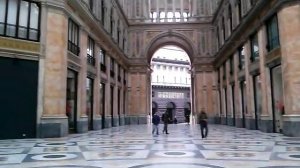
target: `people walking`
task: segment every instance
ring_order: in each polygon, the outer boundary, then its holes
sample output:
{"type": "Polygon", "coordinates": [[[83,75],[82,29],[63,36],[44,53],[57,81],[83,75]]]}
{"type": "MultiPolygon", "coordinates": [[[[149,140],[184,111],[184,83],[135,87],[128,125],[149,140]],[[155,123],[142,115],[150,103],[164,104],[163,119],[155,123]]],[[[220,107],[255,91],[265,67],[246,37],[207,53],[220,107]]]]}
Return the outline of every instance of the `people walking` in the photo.
{"type": "Polygon", "coordinates": [[[169,116],[167,112],[165,112],[162,116],[162,120],[164,123],[163,133],[169,134],[168,131],[169,116]]]}
{"type": "Polygon", "coordinates": [[[152,120],[153,126],[152,134],[154,134],[156,131],[156,135],[159,135],[159,127],[158,126],[160,122],[160,117],[155,113],[153,116],[152,120]]]}
{"type": "Polygon", "coordinates": [[[202,138],[206,138],[208,134],[208,125],[207,120],[208,118],[206,113],[202,110],[199,117],[201,132],[201,134],[202,138]]]}

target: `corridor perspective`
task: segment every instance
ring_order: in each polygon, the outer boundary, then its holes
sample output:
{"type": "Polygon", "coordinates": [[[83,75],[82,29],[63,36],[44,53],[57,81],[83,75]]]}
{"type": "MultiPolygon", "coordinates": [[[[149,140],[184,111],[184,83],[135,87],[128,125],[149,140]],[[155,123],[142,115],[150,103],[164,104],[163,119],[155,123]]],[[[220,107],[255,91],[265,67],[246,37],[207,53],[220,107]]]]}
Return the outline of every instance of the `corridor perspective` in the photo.
{"type": "Polygon", "coordinates": [[[151,167],[230,168],[300,168],[300,6],[300,0],[0,0],[0,168],[25,167],[66,167],[73,168],[86,167],[147,168],[151,167]],[[156,124],[160,116],[160,122],[170,126],[163,135],[160,127],[160,136],[151,136],[152,117],[156,124]],[[209,134],[207,139],[200,138],[199,125],[209,125],[209,134]]]}
{"type": "Polygon", "coordinates": [[[300,168],[300,138],[291,137],[287,137],[277,133],[264,133],[260,131],[217,125],[209,125],[209,136],[205,139],[201,139],[201,135],[199,125],[177,124],[169,125],[169,129],[170,135],[162,134],[162,123],[160,126],[160,135],[151,135],[151,125],[127,126],[106,129],[99,131],[92,131],[88,133],[72,135],[63,138],[43,139],[5,140],[0,141],[0,168],[300,168]]]}

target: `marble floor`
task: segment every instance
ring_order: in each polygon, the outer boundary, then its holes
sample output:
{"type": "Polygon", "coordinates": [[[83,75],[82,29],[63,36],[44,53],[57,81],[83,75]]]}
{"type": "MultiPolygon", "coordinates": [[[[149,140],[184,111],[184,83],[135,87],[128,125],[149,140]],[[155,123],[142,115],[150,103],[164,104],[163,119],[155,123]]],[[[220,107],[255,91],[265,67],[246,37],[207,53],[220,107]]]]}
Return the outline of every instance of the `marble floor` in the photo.
{"type": "MultiPolygon", "coordinates": [[[[262,132],[220,125],[209,125],[209,134],[207,139],[201,139],[199,125],[193,125],[179,124],[177,125],[169,125],[169,134],[151,135],[151,125],[140,125],[124,126],[97,131],[93,131],[83,134],[74,134],[64,138],[44,139],[0,140],[0,168],[300,168],[300,138],[287,137],[280,134],[262,132]]],[[[160,133],[163,126],[160,124],[160,133]]]]}

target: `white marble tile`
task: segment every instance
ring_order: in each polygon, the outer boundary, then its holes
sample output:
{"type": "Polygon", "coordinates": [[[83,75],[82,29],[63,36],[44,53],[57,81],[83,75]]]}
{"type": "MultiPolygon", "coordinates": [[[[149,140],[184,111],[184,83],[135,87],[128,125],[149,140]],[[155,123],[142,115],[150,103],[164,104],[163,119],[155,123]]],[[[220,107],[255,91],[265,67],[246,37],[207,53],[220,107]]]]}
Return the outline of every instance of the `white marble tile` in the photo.
{"type": "Polygon", "coordinates": [[[76,152],[81,152],[81,151],[78,146],[63,146],[61,147],[35,147],[30,150],[29,154],[34,154],[51,153],[60,153],[73,152],[71,153],[76,152]]]}
{"type": "Polygon", "coordinates": [[[94,152],[83,152],[83,155],[86,160],[94,160],[111,159],[146,159],[149,153],[149,150],[140,150],[136,151],[132,150],[125,150],[121,151],[112,151],[94,152]]]}
{"type": "Polygon", "coordinates": [[[240,151],[201,151],[201,152],[206,159],[214,159],[231,160],[255,160],[259,161],[260,160],[264,160],[266,161],[270,159],[271,153],[272,152],[258,152],[240,151]]]}
{"type": "MultiPolygon", "coordinates": [[[[5,164],[21,163],[24,159],[26,156],[26,154],[16,154],[12,155],[0,155],[0,165],[5,164]]],[[[8,165],[7,167],[9,167],[8,165]]]]}

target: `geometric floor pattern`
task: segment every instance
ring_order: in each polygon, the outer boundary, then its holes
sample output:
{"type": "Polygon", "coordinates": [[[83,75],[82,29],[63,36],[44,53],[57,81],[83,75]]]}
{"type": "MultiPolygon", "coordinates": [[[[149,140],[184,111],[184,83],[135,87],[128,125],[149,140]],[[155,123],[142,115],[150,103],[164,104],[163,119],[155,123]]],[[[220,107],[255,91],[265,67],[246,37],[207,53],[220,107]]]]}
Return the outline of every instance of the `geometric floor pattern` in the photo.
{"type": "Polygon", "coordinates": [[[0,140],[0,168],[300,168],[300,138],[291,137],[287,137],[280,134],[270,133],[265,133],[255,130],[250,130],[220,125],[209,125],[209,134],[206,139],[202,139],[200,133],[199,125],[176,124],[178,125],[169,125],[169,135],[161,133],[162,125],[160,125],[160,135],[151,135],[151,125],[134,125],[111,128],[98,131],[93,131],[83,134],[73,134],[63,138],[43,139],[30,139],[0,140]]]}

